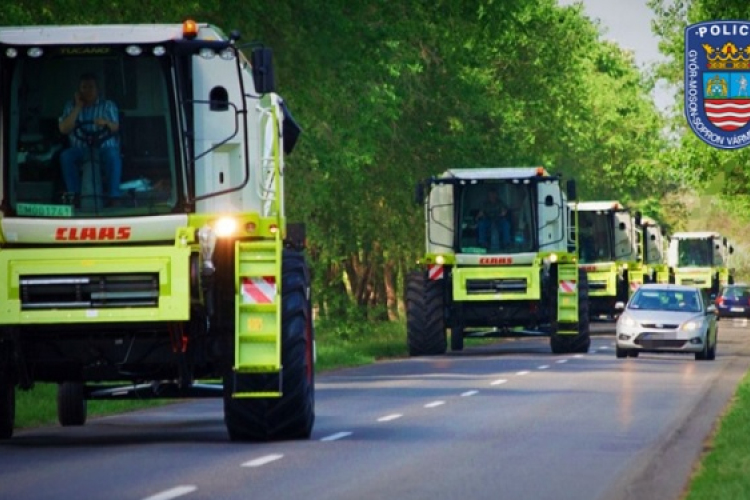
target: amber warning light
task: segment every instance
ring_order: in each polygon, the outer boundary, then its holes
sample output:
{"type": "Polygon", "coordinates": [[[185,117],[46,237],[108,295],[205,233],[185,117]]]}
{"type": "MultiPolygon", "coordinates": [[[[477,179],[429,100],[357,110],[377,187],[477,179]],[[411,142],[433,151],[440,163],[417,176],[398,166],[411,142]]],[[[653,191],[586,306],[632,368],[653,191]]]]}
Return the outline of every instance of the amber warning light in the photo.
{"type": "Polygon", "coordinates": [[[196,37],[198,33],[198,27],[195,21],[191,20],[187,20],[183,22],[183,37],[187,39],[192,39],[196,37]]]}

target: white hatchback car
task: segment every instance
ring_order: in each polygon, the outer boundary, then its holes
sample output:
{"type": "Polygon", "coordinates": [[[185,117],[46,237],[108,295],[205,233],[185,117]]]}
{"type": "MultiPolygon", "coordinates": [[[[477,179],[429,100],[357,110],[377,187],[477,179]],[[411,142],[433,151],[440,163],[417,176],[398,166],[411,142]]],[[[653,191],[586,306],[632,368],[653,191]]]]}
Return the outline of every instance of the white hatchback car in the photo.
{"type": "Polygon", "coordinates": [[[639,352],[645,351],[658,352],[693,352],[696,360],[715,360],[718,329],[714,305],[708,303],[701,290],[697,287],[680,285],[644,284],[631,297],[616,324],[616,354],[617,358],[637,357],[639,352]]]}

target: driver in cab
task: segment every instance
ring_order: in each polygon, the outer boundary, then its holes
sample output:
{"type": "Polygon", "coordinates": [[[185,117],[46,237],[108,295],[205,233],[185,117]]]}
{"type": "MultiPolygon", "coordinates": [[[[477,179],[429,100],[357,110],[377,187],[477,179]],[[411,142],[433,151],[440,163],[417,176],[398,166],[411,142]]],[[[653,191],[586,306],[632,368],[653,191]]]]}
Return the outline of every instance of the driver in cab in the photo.
{"type": "Polygon", "coordinates": [[[77,207],[80,203],[81,187],[81,166],[96,149],[105,174],[109,206],[119,205],[122,165],[117,134],[119,127],[119,114],[117,106],[113,101],[99,98],[96,75],[89,73],[80,76],[78,89],[71,101],[67,102],[59,121],[59,129],[62,134],[68,136],[70,147],[61,153],[60,160],[63,177],[68,194],[72,194],[77,207]]]}

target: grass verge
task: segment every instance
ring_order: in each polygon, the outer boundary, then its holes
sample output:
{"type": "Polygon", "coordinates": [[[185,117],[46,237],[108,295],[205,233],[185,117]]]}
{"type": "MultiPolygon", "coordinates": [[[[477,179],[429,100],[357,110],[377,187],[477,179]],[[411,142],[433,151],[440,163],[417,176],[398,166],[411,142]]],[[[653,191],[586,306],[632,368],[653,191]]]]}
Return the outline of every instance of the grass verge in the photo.
{"type": "Polygon", "coordinates": [[[721,420],[714,436],[708,447],[709,451],[704,455],[696,472],[691,480],[685,500],[705,500],[746,499],[750,498],[750,452],[750,382],[750,373],[745,375],[736,392],[729,410],[721,420]]]}

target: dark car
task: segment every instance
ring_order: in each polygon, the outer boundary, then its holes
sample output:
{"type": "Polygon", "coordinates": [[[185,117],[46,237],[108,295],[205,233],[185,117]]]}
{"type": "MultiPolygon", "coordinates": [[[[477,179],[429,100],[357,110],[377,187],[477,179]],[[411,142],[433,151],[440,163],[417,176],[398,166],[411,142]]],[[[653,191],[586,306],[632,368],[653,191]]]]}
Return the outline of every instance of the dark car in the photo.
{"type": "Polygon", "coordinates": [[[744,284],[735,284],[731,285],[726,285],[715,299],[716,313],[719,318],[730,317],[735,317],[750,318],[750,285],[744,284]]]}

